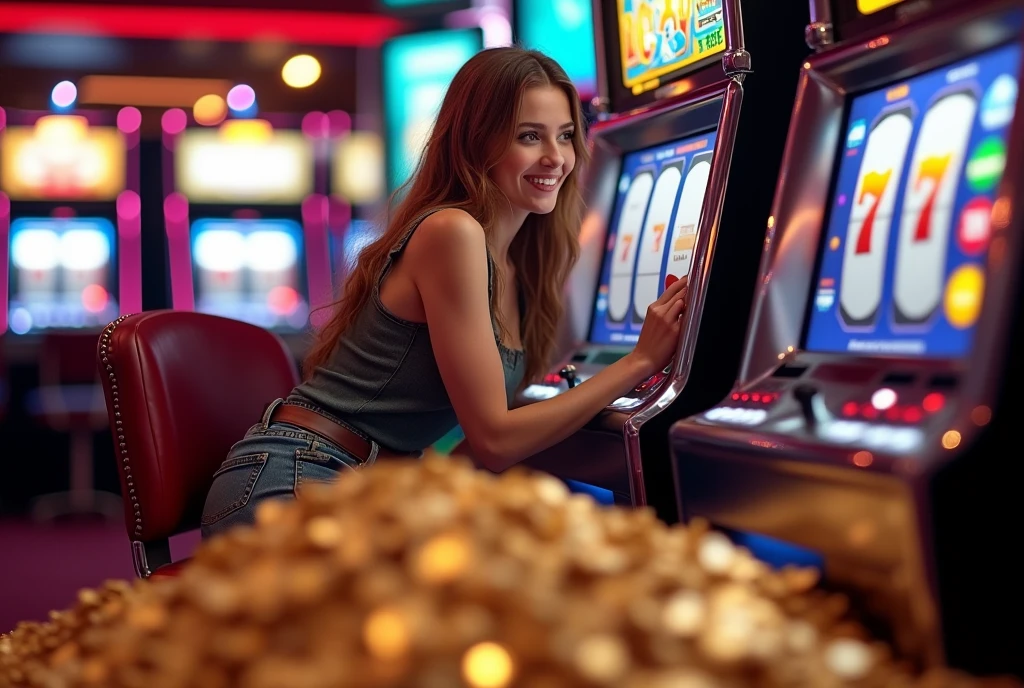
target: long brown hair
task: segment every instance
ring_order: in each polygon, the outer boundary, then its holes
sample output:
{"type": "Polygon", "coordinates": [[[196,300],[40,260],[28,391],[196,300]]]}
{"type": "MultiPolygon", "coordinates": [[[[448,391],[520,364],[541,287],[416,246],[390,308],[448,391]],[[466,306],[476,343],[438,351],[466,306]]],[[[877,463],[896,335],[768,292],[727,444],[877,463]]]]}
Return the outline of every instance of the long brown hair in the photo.
{"type": "MultiPolygon", "coordinates": [[[[487,49],[475,55],[459,70],[449,87],[414,176],[391,199],[405,195],[391,214],[384,233],[361,252],[356,266],[347,279],[333,316],[319,329],[303,366],[306,377],[328,361],[339,340],[367,304],[392,250],[403,238],[414,220],[428,210],[443,207],[459,207],[479,221],[488,236],[503,207],[508,208],[508,200],[488,174],[513,144],[519,111],[525,93],[530,87],[556,85],[568,96],[575,128],[573,140],[577,164],[562,184],[554,211],[547,215],[530,214],[509,248],[509,259],[514,266],[525,303],[522,338],[527,360],[525,381],[535,380],[547,371],[554,348],[558,324],[563,314],[562,288],[579,254],[578,236],[583,207],[577,172],[589,159],[578,94],[561,66],[542,53],[517,47],[487,49]]],[[[497,307],[503,285],[496,281],[490,302],[500,333],[506,332],[497,307]]]]}

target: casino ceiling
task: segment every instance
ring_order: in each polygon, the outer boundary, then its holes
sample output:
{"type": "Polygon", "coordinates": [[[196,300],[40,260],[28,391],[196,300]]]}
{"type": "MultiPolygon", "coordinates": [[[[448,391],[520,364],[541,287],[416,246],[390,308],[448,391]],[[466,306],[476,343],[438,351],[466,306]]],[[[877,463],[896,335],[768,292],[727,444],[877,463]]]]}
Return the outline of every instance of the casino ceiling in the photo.
{"type": "MultiPolygon", "coordinates": [[[[411,20],[387,15],[375,0],[189,0],[130,3],[107,0],[70,4],[44,0],[17,2],[0,1],[0,107],[47,109],[52,86],[64,79],[78,83],[80,107],[139,106],[146,114],[146,108],[191,107],[197,92],[221,84],[247,83],[255,89],[262,112],[340,109],[355,113],[358,95],[364,87],[379,79],[374,51],[387,37],[412,29],[411,20]],[[310,53],[322,64],[322,77],[308,88],[290,88],[281,79],[281,66],[292,54],[310,53]],[[112,76],[157,77],[149,82],[104,78],[112,76]]],[[[416,17],[416,28],[425,26],[423,17],[416,17]]]]}

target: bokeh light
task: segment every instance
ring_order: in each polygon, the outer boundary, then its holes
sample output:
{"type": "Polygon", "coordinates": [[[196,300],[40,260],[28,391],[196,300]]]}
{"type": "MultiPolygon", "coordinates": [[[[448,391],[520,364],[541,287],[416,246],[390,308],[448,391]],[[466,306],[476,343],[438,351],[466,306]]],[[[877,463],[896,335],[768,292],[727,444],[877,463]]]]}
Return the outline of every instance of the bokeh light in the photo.
{"type": "Polygon", "coordinates": [[[220,95],[214,94],[208,94],[197,99],[193,106],[193,117],[198,124],[205,126],[214,126],[221,123],[227,117],[227,105],[224,99],[220,95]]]}
{"type": "Polygon", "coordinates": [[[321,65],[313,56],[306,54],[292,56],[282,67],[282,78],[286,85],[298,89],[307,87],[317,82],[321,75],[321,65]]]}
{"type": "Polygon", "coordinates": [[[74,105],[78,94],[76,85],[70,81],[64,80],[55,85],[51,93],[51,101],[55,108],[66,109],[74,105]]]}

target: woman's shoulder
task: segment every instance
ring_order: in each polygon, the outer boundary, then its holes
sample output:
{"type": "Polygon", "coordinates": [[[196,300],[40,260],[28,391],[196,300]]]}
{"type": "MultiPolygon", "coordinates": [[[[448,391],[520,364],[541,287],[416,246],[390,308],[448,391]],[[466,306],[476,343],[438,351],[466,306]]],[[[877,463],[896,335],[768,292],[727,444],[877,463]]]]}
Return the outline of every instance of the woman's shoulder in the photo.
{"type": "Polygon", "coordinates": [[[458,208],[444,208],[427,216],[415,230],[409,240],[407,250],[409,254],[432,260],[438,259],[446,262],[445,258],[462,257],[472,257],[486,252],[485,234],[481,225],[470,213],[458,208]]]}

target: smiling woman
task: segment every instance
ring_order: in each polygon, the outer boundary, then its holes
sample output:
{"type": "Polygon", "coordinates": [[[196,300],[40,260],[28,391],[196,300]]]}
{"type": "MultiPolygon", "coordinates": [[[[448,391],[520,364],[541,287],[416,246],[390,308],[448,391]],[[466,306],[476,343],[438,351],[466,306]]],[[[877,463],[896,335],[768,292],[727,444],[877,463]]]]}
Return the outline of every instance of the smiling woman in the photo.
{"type": "Polygon", "coordinates": [[[547,371],[562,310],[562,288],[577,255],[582,206],[577,177],[587,158],[579,97],[562,68],[543,53],[512,47],[480,51],[459,70],[448,89],[418,167],[380,238],[365,249],[305,363],[306,378],[286,400],[279,400],[233,449],[214,480],[203,521],[206,535],[252,520],[259,501],[293,495],[303,483],[332,480],[338,472],[358,469],[382,458],[417,455],[460,423],[474,456],[484,467],[498,472],[565,438],[615,399],[664,366],[671,356],[685,304],[685,279],[672,286],[651,307],[634,351],[566,394],[522,408],[510,408],[515,391],[547,371]]]}

